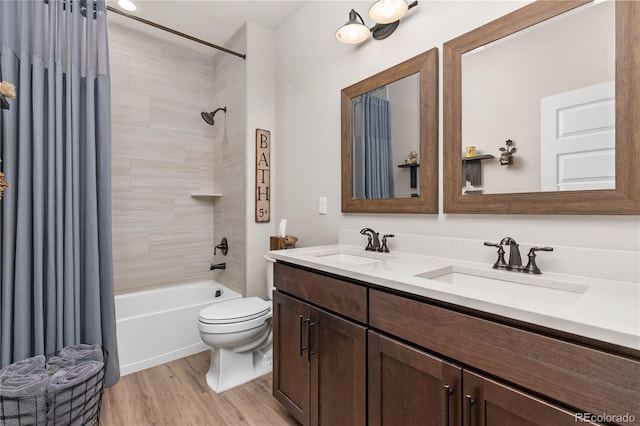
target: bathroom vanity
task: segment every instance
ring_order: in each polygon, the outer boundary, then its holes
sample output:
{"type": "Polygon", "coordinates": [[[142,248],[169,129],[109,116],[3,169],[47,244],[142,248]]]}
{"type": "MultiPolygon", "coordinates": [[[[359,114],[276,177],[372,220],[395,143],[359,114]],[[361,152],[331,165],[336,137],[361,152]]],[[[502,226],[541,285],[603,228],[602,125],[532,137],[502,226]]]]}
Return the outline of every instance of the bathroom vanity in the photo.
{"type": "MultiPolygon", "coordinates": [[[[273,394],[302,424],[361,425],[501,425],[640,424],[640,339],[634,325],[614,331],[615,325],[590,323],[576,311],[587,308],[589,297],[600,297],[600,282],[587,280],[582,288],[578,282],[567,282],[569,297],[561,294],[552,279],[537,277],[542,281],[517,282],[508,299],[491,301],[492,294],[499,295],[488,285],[484,296],[473,297],[473,291],[461,285],[440,282],[436,273],[415,274],[416,270],[447,271],[473,271],[464,262],[452,269],[447,260],[425,256],[371,253],[337,246],[270,252],[277,260],[274,272],[274,347],[273,394]],[[536,293],[526,293],[541,283],[553,301],[536,301],[536,293]],[[575,318],[571,321],[563,318],[561,312],[575,318]],[[519,300],[520,290],[527,300],[519,300]]],[[[611,292],[624,296],[628,289],[621,283],[612,283],[611,292]]],[[[482,271],[478,278],[502,280],[503,275],[482,271]]],[[[624,306],[620,304],[622,322],[626,321],[624,306]]]]}

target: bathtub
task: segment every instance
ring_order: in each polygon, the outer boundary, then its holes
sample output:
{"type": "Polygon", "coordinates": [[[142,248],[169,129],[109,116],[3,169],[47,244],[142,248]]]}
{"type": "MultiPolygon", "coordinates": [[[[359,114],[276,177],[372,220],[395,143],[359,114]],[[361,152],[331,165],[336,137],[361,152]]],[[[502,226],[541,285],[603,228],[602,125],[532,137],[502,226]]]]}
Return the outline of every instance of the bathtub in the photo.
{"type": "Polygon", "coordinates": [[[121,375],[125,375],[203,351],[210,348],[201,341],[198,331],[197,320],[199,311],[208,306],[218,302],[242,297],[240,294],[214,281],[206,281],[197,283],[185,284],[118,295],[115,296],[116,323],[118,350],[121,375]]]}

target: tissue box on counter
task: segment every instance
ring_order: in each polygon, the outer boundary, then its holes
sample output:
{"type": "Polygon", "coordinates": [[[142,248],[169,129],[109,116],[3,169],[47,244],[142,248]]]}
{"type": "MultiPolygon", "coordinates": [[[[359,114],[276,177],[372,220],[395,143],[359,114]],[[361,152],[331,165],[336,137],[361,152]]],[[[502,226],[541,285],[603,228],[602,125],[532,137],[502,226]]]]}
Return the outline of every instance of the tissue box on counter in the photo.
{"type": "Polygon", "coordinates": [[[271,236],[270,239],[270,250],[279,250],[284,248],[285,237],[275,236],[271,236]]]}
{"type": "Polygon", "coordinates": [[[276,250],[294,248],[298,239],[297,237],[288,235],[283,237],[279,236],[270,236],[270,250],[276,250]]]}
{"type": "Polygon", "coordinates": [[[270,250],[276,250],[294,248],[298,239],[297,237],[290,235],[286,235],[286,229],[287,221],[286,219],[282,219],[279,225],[278,236],[270,236],[270,250]]]}

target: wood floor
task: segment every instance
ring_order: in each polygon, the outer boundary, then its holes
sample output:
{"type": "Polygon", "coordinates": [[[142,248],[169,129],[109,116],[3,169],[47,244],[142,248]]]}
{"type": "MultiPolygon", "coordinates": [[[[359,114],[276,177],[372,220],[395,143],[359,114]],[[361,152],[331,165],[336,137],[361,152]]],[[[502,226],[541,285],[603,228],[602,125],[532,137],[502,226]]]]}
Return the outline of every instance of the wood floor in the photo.
{"type": "Polygon", "coordinates": [[[204,377],[209,367],[209,350],[188,357],[122,377],[116,385],[104,391],[100,422],[100,426],[142,426],[146,425],[179,426],[192,425],[196,426],[251,425],[264,426],[297,425],[296,420],[287,413],[272,396],[272,384],[271,375],[266,375],[246,384],[219,394],[211,390],[207,385],[204,377]]]}

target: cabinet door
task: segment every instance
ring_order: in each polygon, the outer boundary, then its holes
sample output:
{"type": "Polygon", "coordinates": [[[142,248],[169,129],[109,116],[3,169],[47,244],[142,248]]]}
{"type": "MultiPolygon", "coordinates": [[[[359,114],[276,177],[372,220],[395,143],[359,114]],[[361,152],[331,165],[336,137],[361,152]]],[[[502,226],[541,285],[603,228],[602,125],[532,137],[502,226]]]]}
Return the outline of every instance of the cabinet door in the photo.
{"type": "Polygon", "coordinates": [[[310,326],[312,330],[310,346],[311,372],[311,425],[349,426],[366,425],[366,328],[319,309],[312,308],[310,326]]]}
{"type": "MultiPolygon", "coordinates": [[[[510,387],[466,370],[463,372],[464,394],[463,408],[464,426],[545,426],[552,425],[557,426],[583,424],[598,424],[587,421],[581,416],[587,413],[573,413],[510,387]]],[[[534,370],[530,374],[537,374],[534,370]]]]}
{"type": "Polygon", "coordinates": [[[370,426],[381,425],[460,425],[461,377],[461,368],[409,346],[369,330],[368,337],[368,374],[369,422],[370,426]]]}
{"type": "Polygon", "coordinates": [[[304,425],[310,424],[310,402],[309,398],[310,376],[310,370],[306,352],[308,341],[309,305],[275,291],[273,302],[273,346],[274,358],[273,373],[273,395],[298,421],[304,425]]]}

